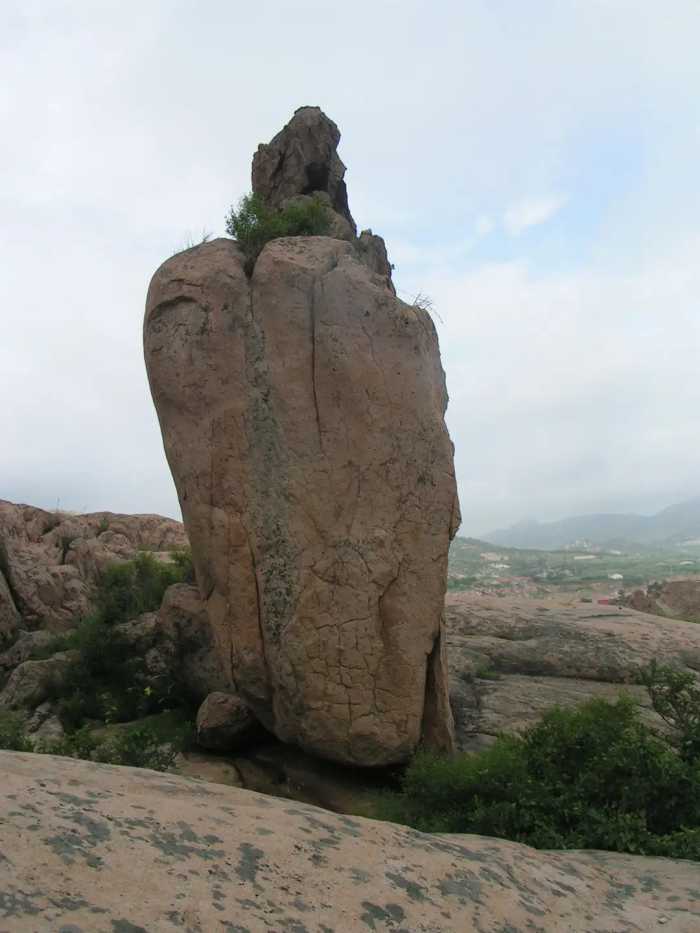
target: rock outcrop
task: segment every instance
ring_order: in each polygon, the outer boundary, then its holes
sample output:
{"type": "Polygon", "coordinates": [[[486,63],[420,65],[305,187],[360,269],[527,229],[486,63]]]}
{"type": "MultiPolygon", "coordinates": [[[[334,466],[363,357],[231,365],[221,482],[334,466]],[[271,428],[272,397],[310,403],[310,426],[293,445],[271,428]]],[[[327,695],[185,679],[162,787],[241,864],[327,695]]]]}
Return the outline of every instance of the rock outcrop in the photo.
{"type": "MultiPolygon", "coordinates": [[[[219,239],[174,256],[157,271],[149,289],[144,329],[146,364],[168,459],[176,484],[200,585],[227,674],[261,722],[283,740],[344,762],[381,765],[406,759],[420,740],[450,748],[450,719],[441,636],[448,548],[459,522],[452,447],[444,421],[447,396],[435,329],[427,312],[397,300],[385,276],[374,270],[355,244],[332,236],[277,239],[265,245],[249,278],[236,242],[219,239]]],[[[313,161],[306,148],[299,164],[313,161]]]]}
{"type": "Polygon", "coordinates": [[[646,588],[635,590],[624,599],[625,605],[632,609],[665,617],[700,623],[700,579],[696,578],[683,579],[662,581],[650,584],[646,588]]]}
{"type": "Polygon", "coordinates": [[[70,627],[76,619],[90,611],[94,585],[100,571],[115,561],[133,558],[141,550],[168,552],[186,547],[187,540],[181,523],[157,515],[123,515],[106,512],[77,515],[53,512],[0,500],[0,650],[3,646],[3,632],[6,646],[23,629],[47,628],[57,631],[70,627]]]}
{"type": "Polygon", "coordinates": [[[52,757],[0,752],[3,779],[0,789],[0,928],[19,933],[54,930],[106,933],[133,931],[325,931],[364,933],[368,931],[478,931],[489,933],[524,930],[623,933],[661,929],[674,933],[695,933],[700,926],[697,863],[596,852],[543,852],[513,843],[471,835],[431,836],[390,824],[332,814],[308,805],[262,796],[244,790],[146,771],[52,757]]]}
{"type": "Polygon", "coordinates": [[[558,597],[542,600],[507,597],[486,597],[468,593],[449,593],[446,601],[447,641],[450,663],[452,704],[459,747],[466,751],[477,750],[491,743],[498,734],[518,732],[536,723],[553,705],[572,707],[597,696],[613,700],[623,691],[631,695],[645,708],[648,721],[662,728],[663,724],[651,710],[646,690],[637,683],[639,671],[653,660],[695,673],[700,681],[700,624],[666,620],[631,610],[602,605],[576,604],[572,598],[558,597]]]}
{"type": "Polygon", "coordinates": [[[327,195],[332,209],[347,220],[354,235],[356,226],[349,209],[346,185],[344,179],[346,168],[336,151],[341,137],[337,125],[317,107],[303,107],[298,109],[287,125],[267,144],[260,144],[253,158],[252,171],[252,188],[270,207],[279,208],[289,199],[301,195],[320,193],[327,195]]]}

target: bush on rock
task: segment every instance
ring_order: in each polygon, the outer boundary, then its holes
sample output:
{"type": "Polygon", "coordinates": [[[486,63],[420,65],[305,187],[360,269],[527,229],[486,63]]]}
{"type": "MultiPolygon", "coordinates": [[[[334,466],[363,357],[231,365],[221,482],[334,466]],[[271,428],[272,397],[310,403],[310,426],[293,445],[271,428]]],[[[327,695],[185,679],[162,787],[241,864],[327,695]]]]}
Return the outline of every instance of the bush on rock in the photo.
{"type": "Polygon", "coordinates": [[[525,843],[539,848],[578,849],[590,848],[680,858],[700,859],[700,751],[693,731],[700,715],[700,694],[689,679],[672,670],[656,667],[646,675],[653,687],[652,702],[674,704],[685,716],[680,719],[670,710],[668,718],[675,732],[659,735],[641,720],[639,707],[625,695],[614,702],[595,699],[575,709],[554,708],[522,736],[502,736],[484,752],[447,759],[424,753],[417,755],[404,774],[400,793],[386,795],[378,806],[382,817],[414,826],[424,831],[486,834],[525,843]]]}
{"type": "Polygon", "coordinates": [[[324,235],[328,233],[330,222],[326,206],[320,199],[312,197],[295,200],[291,200],[280,209],[269,208],[259,194],[248,194],[241,199],[236,210],[232,207],[226,219],[226,229],[229,235],[236,239],[247,259],[247,272],[251,272],[257,257],[266,243],[273,239],[286,237],[324,235]]]}

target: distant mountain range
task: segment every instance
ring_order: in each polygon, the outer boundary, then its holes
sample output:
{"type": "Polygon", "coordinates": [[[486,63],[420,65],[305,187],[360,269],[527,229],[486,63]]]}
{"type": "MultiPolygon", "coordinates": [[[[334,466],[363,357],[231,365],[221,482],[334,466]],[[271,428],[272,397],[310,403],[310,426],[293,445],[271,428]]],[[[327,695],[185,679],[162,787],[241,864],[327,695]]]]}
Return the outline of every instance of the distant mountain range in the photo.
{"type": "Polygon", "coordinates": [[[629,514],[595,514],[570,517],[554,522],[541,523],[535,520],[524,521],[507,528],[494,531],[483,536],[490,543],[504,547],[531,548],[549,550],[565,548],[590,546],[624,550],[634,547],[643,549],[677,547],[692,541],[700,542],[700,496],[669,507],[652,516],[629,514]]]}

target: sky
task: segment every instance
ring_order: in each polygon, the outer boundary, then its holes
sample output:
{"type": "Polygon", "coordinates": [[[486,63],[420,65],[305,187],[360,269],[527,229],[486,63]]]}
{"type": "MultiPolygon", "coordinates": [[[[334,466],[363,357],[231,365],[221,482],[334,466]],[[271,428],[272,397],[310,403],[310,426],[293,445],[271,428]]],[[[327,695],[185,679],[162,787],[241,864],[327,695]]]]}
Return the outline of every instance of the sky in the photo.
{"type": "Polygon", "coordinates": [[[5,0],[0,9],[0,198],[3,222],[0,231],[0,498],[68,510],[180,513],[146,379],[140,338],[149,277],[165,258],[207,233],[222,235],[226,211],[250,186],[250,161],[257,144],[269,140],[301,105],[320,105],[339,125],[351,209],[359,226],[385,236],[400,297],[430,296],[440,337],[465,534],[477,534],[530,517],[546,520],[593,511],[651,511],[700,493],[700,187],[699,0],[432,0],[356,0],[352,3],[120,0],[5,0]]]}

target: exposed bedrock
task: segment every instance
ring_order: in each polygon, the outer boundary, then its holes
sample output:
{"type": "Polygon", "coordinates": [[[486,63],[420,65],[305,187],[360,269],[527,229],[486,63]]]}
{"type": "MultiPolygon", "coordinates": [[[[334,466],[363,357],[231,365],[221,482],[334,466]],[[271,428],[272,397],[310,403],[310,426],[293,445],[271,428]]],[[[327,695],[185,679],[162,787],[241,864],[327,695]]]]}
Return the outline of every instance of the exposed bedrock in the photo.
{"type": "Polygon", "coordinates": [[[521,931],[635,933],[696,933],[700,926],[697,862],[591,851],[545,852],[500,839],[470,835],[425,834],[389,823],[335,814],[304,804],[168,774],[45,755],[37,756],[1,751],[0,883],[3,929],[17,933],[84,930],[99,933],[210,931],[335,931],[345,933],[420,931],[503,933],[521,931]]]}
{"type": "Polygon", "coordinates": [[[353,243],[328,237],[278,239],[267,244],[247,279],[242,255],[233,240],[218,239],[174,256],[156,272],[149,290],[144,328],[145,358],[168,460],[175,479],[199,582],[220,655],[240,695],[264,725],[281,739],[336,760],[376,766],[406,759],[421,740],[449,750],[452,744],[442,620],[449,543],[459,522],[452,447],[444,421],[447,398],[435,329],[427,312],[397,300],[385,278],[364,264],[353,243]]]}

